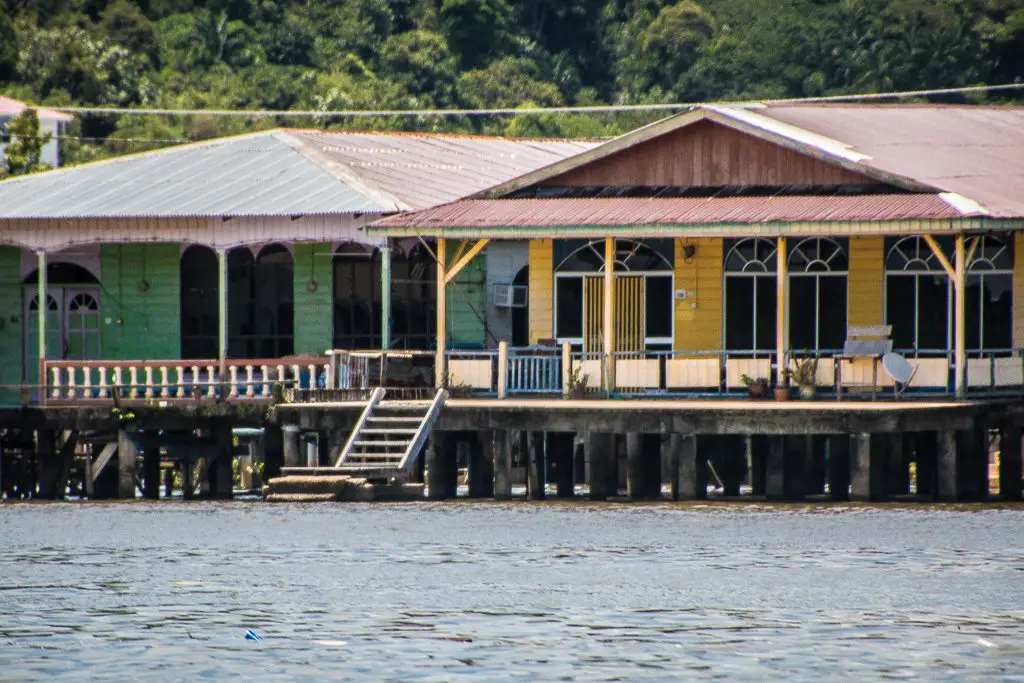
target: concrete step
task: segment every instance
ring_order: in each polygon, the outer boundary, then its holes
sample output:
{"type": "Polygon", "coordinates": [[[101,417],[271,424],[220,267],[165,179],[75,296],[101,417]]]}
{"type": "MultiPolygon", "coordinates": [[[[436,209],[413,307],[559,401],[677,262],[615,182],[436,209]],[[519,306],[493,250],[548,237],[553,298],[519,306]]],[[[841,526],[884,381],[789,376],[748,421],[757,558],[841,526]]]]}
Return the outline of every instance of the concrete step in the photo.
{"type": "Polygon", "coordinates": [[[370,440],[370,441],[359,440],[352,443],[355,447],[383,447],[404,448],[408,446],[411,442],[407,440],[403,441],[370,440]]]}
{"type": "Polygon", "coordinates": [[[340,473],[336,469],[334,474],[304,475],[291,474],[271,479],[264,488],[264,498],[270,500],[272,496],[316,495],[325,496],[331,500],[373,500],[373,487],[363,478],[340,473]]]}
{"type": "Polygon", "coordinates": [[[385,435],[416,434],[419,429],[391,428],[382,429],[372,428],[365,428],[360,431],[360,435],[369,435],[376,434],[385,435]]]}

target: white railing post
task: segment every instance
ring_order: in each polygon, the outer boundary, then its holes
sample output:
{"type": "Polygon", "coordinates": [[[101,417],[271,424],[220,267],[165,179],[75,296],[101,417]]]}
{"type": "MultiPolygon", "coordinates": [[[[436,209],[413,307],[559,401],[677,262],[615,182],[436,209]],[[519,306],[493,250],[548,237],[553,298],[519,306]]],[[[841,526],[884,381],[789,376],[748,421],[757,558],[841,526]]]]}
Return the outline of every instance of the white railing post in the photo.
{"type": "Polygon", "coordinates": [[[573,370],[572,366],[571,345],[570,341],[563,341],[562,348],[562,391],[563,397],[568,398],[571,392],[570,382],[573,370]]]}
{"type": "Polygon", "coordinates": [[[212,365],[206,365],[207,377],[207,383],[208,387],[207,392],[207,397],[213,399],[216,395],[216,382],[215,367],[212,365]]]}
{"type": "Polygon", "coordinates": [[[262,396],[266,398],[270,397],[270,370],[268,365],[265,364],[261,366],[262,381],[263,379],[262,388],[262,396]]]}
{"type": "Polygon", "coordinates": [[[67,368],[67,391],[66,395],[68,399],[73,399],[77,398],[76,385],[75,368],[72,366],[67,368]]]}
{"type": "Polygon", "coordinates": [[[293,389],[297,390],[301,388],[301,375],[300,366],[297,364],[293,364],[291,367],[293,375],[294,385],[293,389]]]}
{"type": "Polygon", "coordinates": [[[138,368],[135,366],[129,366],[129,374],[130,386],[129,397],[133,398],[135,397],[139,382],[138,377],[138,368]]]}
{"type": "MultiPolygon", "coordinates": [[[[57,367],[52,367],[51,371],[53,386],[51,393],[52,398],[57,399],[61,398],[61,392],[60,388],[61,384],[60,369],[57,367]]],[[[45,377],[43,377],[43,383],[45,383],[45,377]]]]}
{"type": "Polygon", "coordinates": [[[107,380],[107,368],[104,366],[98,366],[98,370],[99,378],[98,376],[99,390],[99,398],[104,399],[108,398],[109,394],[107,380]]]}
{"type": "Polygon", "coordinates": [[[508,345],[507,341],[503,340],[498,343],[497,370],[497,394],[499,399],[503,399],[507,397],[508,373],[508,345]]]}
{"type": "Polygon", "coordinates": [[[147,365],[144,369],[145,380],[146,386],[144,394],[145,398],[152,398],[156,395],[153,387],[154,379],[153,368],[147,365]]]}
{"type": "Polygon", "coordinates": [[[185,367],[179,365],[176,369],[176,387],[177,391],[176,396],[178,398],[184,398],[185,386],[185,367]]]}
{"type": "Polygon", "coordinates": [[[229,377],[229,397],[234,398],[238,397],[238,367],[232,364],[228,369],[229,377]]]}
{"type": "Polygon", "coordinates": [[[117,392],[119,396],[123,394],[120,393],[123,388],[123,367],[119,365],[113,367],[113,377],[114,391],[117,392]]]}
{"type": "Polygon", "coordinates": [[[160,366],[160,386],[158,394],[161,398],[166,398],[170,396],[169,377],[169,370],[167,366],[160,366]]]}
{"type": "Polygon", "coordinates": [[[285,369],[285,365],[277,365],[277,377],[278,383],[282,384],[282,390],[287,389],[285,369]]]}
{"type": "Polygon", "coordinates": [[[310,384],[309,389],[313,390],[317,388],[317,374],[316,372],[317,366],[311,363],[308,367],[310,378],[310,384]]]}
{"type": "Polygon", "coordinates": [[[254,380],[254,366],[250,364],[245,365],[246,377],[246,385],[245,396],[252,398],[255,394],[255,388],[253,384],[254,380]]]}
{"type": "Polygon", "coordinates": [[[198,365],[191,366],[192,374],[192,378],[193,398],[197,399],[201,397],[200,376],[198,365]]]}
{"type": "Polygon", "coordinates": [[[91,374],[92,376],[92,368],[88,366],[83,366],[83,380],[82,384],[83,392],[83,398],[90,398],[92,383],[91,374]]]}

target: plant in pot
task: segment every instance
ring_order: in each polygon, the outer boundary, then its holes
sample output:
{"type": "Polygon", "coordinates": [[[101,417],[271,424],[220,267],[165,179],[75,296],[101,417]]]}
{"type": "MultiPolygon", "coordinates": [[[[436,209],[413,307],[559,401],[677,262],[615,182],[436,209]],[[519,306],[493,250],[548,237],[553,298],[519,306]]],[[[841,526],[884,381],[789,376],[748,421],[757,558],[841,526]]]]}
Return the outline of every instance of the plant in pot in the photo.
{"type": "Polygon", "coordinates": [[[762,377],[753,378],[748,375],[744,374],[741,377],[742,384],[747,388],[748,394],[751,398],[763,398],[767,396],[769,387],[768,380],[762,377]]]}
{"type": "Polygon", "coordinates": [[[816,394],[816,377],[818,362],[817,358],[807,358],[793,361],[793,367],[788,370],[791,380],[797,385],[799,394],[802,399],[809,400],[814,398],[816,394]]]}
{"type": "Polygon", "coordinates": [[[568,379],[567,394],[569,398],[576,400],[582,399],[586,397],[586,391],[589,381],[589,374],[582,372],[582,365],[576,365],[571,372],[568,379]]]}
{"type": "Polygon", "coordinates": [[[789,401],[791,397],[791,391],[789,383],[790,373],[788,369],[782,373],[782,381],[774,387],[773,391],[774,397],[776,401],[789,401]]]}

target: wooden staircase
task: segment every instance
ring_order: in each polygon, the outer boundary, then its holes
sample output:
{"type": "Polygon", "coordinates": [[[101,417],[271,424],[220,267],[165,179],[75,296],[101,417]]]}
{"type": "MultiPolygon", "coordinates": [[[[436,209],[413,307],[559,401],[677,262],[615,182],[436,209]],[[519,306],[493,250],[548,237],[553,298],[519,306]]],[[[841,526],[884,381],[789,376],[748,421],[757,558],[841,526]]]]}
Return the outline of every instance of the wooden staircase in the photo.
{"type": "Polygon", "coordinates": [[[447,398],[447,392],[441,388],[430,400],[386,400],[386,389],[379,388],[374,391],[333,467],[284,467],[281,476],[269,481],[264,490],[265,500],[287,502],[339,500],[379,500],[412,499],[422,497],[423,484],[406,484],[407,478],[424,446],[447,398]]]}
{"type": "Polygon", "coordinates": [[[447,398],[447,391],[439,388],[432,400],[410,400],[386,401],[386,389],[379,388],[375,390],[343,449],[335,466],[340,473],[372,479],[406,478],[428,438],[435,422],[447,398]]]}

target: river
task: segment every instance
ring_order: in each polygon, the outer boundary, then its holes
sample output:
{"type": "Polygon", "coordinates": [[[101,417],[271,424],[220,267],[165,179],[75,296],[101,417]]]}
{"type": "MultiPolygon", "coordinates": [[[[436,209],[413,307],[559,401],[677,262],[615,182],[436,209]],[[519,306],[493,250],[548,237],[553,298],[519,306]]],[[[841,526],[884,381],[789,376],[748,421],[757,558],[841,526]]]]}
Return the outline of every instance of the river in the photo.
{"type": "Polygon", "coordinates": [[[273,506],[255,502],[164,503],[0,504],[0,680],[399,680],[670,680],[719,677],[752,680],[918,678],[945,680],[1021,678],[1024,673],[1024,509],[945,509],[924,507],[527,504],[472,503],[273,506]],[[244,638],[247,628],[262,636],[260,642],[244,638]]]}

